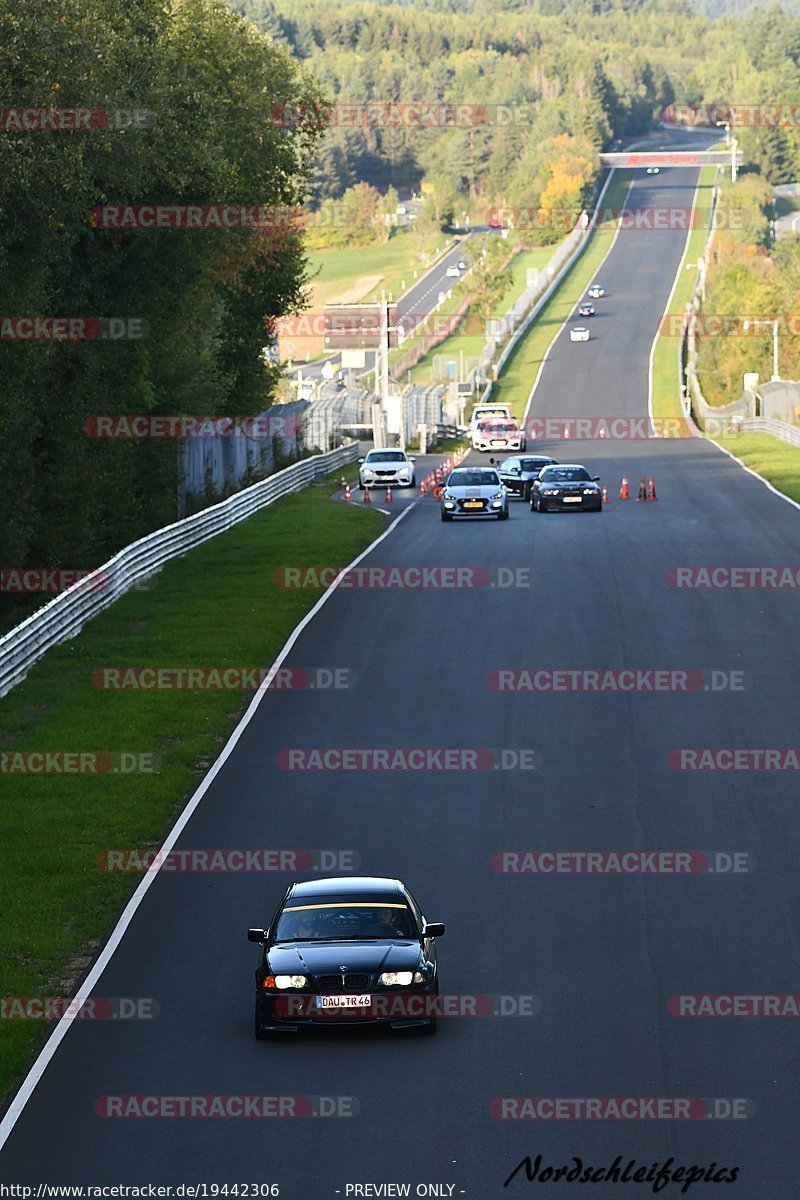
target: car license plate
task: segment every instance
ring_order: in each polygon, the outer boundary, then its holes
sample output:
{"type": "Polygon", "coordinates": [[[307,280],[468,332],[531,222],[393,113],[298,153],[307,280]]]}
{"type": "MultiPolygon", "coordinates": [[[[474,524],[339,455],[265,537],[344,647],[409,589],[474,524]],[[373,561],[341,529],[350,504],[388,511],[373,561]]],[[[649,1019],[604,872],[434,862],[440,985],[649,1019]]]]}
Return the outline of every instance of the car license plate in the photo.
{"type": "Polygon", "coordinates": [[[464,506],[465,508],[472,509],[478,509],[483,508],[483,502],[479,501],[471,500],[466,500],[464,506]]]}
{"type": "Polygon", "coordinates": [[[317,1009],[326,1010],[371,1007],[371,994],[353,995],[336,995],[315,996],[315,1004],[317,1009]]]}
{"type": "Polygon", "coordinates": [[[579,503],[582,501],[582,497],[565,496],[563,499],[563,503],[579,503]]]}

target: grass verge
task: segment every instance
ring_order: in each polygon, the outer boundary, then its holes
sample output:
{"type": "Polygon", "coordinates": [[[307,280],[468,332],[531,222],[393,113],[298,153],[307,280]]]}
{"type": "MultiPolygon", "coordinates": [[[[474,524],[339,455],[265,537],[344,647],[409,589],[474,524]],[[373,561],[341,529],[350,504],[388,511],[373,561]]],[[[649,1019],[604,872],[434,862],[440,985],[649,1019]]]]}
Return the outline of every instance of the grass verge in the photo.
{"type": "Polygon", "coordinates": [[[339,295],[346,291],[358,278],[374,275],[381,276],[381,284],[361,298],[360,303],[380,299],[381,287],[396,298],[401,293],[403,282],[408,289],[414,282],[414,269],[419,275],[427,269],[428,259],[423,262],[418,257],[421,248],[430,256],[437,248],[442,249],[448,240],[448,236],[440,231],[433,232],[422,247],[413,230],[398,229],[388,241],[380,245],[350,247],[312,252],[308,254],[310,273],[313,279],[313,309],[320,309],[325,303],[336,303],[339,295]]]}
{"type": "MultiPolygon", "coordinates": [[[[494,403],[508,403],[517,419],[523,417],[529,394],[552,339],[592,280],[611,244],[615,231],[614,221],[600,224],[591,235],[588,246],[564,278],[555,293],[539,313],[526,336],[522,338],[507,361],[497,382],[493,385],[489,399],[494,403]]],[[[623,206],[633,173],[629,171],[615,171],[603,200],[603,208],[617,208],[623,206]]]]}
{"type": "Polygon", "coordinates": [[[734,438],[710,438],[760,475],[785,495],[800,503],[800,449],[764,433],[743,433],[734,438]]]}
{"type": "MultiPolygon", "coordinates": [[[[286,498],[164,567],[148,592],[130,592],[89,623],[79,637],[54,649],[0,702],[1,752],[0,822],[3,868],[0,878],[0,931],[1,997],[69,996],[138,877],[99,869],[97,856],[109,848],[157,847],[189,795],[226,740],[251,693],[244,691],[103,691],[92,685],[92,671],[103,666],[265,667],[271,663],[296,624],[318,599],[319,592],[278,587],[273,574],[285,565],[345,565],[381,531],[384,519],[376,510],[331,503],[339,473],[286,498]],[[8,756],[25,751],[127,752],[158,756],[152,774],[7,774],[19,761],[8,756]]],[[[0,1020],[0,1096],[24,1069],[44,1030],[36,1020],[0,1020]]]]}
{"type": "MultiPolygon", "coordinates": [[[[680,391],[679,366],[680,337],[658,333],[652,363],[652,416],[657,419],[681,419],[683,414],[680,391]]],[[[677,284],[667,309],[667,316],[682,316],[691,297],[696,281],[696,271],[688,272],[684,267],[697,261],[701,257],[708,232],[708,223],[704,223],[692,230],[684,257],[678,270],[677,284]]],[[[697,194],[693,205],[698,214],[704,214],[710,211],[713,187],[717,169],[714,165],[701,168],[697,194]]]]}

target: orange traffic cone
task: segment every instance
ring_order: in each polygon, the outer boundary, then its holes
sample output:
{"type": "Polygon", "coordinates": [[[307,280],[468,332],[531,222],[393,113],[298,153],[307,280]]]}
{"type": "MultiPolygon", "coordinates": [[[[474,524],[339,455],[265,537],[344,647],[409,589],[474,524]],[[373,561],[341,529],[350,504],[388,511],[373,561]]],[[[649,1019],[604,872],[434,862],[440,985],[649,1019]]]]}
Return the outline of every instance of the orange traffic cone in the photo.
{"type": "Polygon", "coordinates": [[[605,431],[604,427],[600,427],[599,435],[600,439],[604,439],[605,437],[605,431]]]}
{"type": "Polygon", "coordinates": [[[569,434],[569,430],[567,425],[565,425],[563,429],[563,439],[568,440],[570,435],[569,434]]]}
{"type": "Polygon", "coordinates": [[[609,501],[609,497],[607,487],[606,485],[603,485],[602,490],[602,503],[606,505],[609,501]]]}
{"type": "Polygon", "coordinates": [[[657,500],[657,497],[655,489],[654,477],[651,474],[649,481],[647,492],[647,501],[653,501],[657,500]]]}
{"type": "Polygon", "coordinates": [[[351,494],[350,487],[349,483],[345,482],[345,486],[344,497],[345,502],[351,502],[351,494]]]}
{"type": "Polygon", "coordinates": [[[393,503],[391,485],[387,485],[385,501],[387,503],[393,503]]]}
{"type": "Polygon", "coordinates": [[[641,477],[637,498],[637,502],[646,501],[648,498],[647,489],[644,477],[641,477]]]}
{"type": "Polygon", "coordinates": [[[369,487],[365,485],[363,489],[362,503],[366,504],[371,502],[369,492],[369,487]]]}
{"type": "Polygon", "coordinates": [[[619,500],[625,500],[629,498],[629,486],[627,476],[622,476],[621,485],[619,495],[619,500]]]}

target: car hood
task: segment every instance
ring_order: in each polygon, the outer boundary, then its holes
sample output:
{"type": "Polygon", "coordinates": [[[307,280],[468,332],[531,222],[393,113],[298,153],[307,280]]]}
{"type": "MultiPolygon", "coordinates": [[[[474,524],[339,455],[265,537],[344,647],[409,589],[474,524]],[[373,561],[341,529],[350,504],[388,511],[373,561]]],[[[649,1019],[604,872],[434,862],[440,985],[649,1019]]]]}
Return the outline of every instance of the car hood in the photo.
{"type": "Polygon", "coordinates": [[[473,498],[486,499],[496,494],[500,489],[502,484],[494,484],[477,486],[447,485],[445,489],[448,494],[454,496],[459,499],[468,499],[473,498]]]}
{"type": "Polygon", "coordinates": [[[590,480],[582,481],[557,481],[540,481],[541,488],[555,488],[566,491],[579,491],[587,488],[598,489],[599,485],[595,482],[590,480]]]}
{"type": "Polygon", "coordinates": [[[405,939],[388,939],[384,941],[310,943],[304,942],[273,946],[268,953],[270,973],[277,974],[308,973],[314,975],[339,972],[343,968],[351,972],[368,972],[373,973],[390,969],[399,970],[416,968],[420,961],[421,947],[419,942],[405,939]]]}

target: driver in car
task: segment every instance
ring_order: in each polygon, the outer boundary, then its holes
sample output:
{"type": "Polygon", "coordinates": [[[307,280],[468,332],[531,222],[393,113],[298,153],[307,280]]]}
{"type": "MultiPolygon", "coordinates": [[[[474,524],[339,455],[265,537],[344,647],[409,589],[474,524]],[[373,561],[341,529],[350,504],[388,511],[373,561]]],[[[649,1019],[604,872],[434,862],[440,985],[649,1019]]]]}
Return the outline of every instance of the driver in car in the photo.
{"type": "Polygon", "coordinates": [[[300,939],[316,938],[317,934],[313,917],[306,913],[300,913],[295,922],[293,931],[291,936],[300,939]]]}
{"type": "Polygon", "coordinates": [[[380,908],[375,911],[375,917],[370,931],[372,936],[381,937],[404,937],[408,935],[402,930],[398,928],[395,922],[395,910],[388,908],[380,908]]]}

